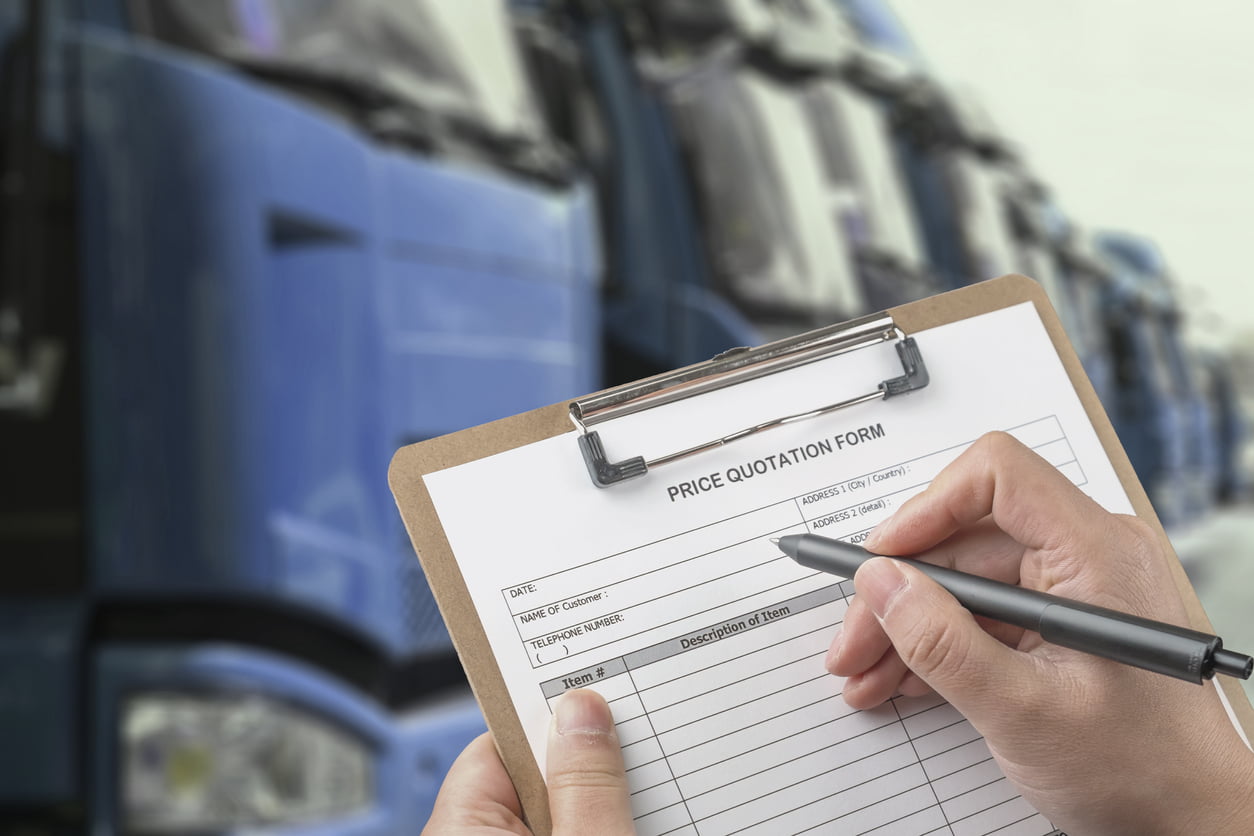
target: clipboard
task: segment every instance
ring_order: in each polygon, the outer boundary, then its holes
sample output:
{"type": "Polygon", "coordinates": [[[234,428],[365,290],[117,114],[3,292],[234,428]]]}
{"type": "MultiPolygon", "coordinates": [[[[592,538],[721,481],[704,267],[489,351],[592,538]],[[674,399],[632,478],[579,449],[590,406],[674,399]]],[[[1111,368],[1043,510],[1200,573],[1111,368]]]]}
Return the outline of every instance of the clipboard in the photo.
{"type": "MultiPolygon", "coordinates": [[[[700,364],[568,402],[559,403],[402,448],[394,455],[388,478],[407,529],[499,751],[515,785],[527,819],[537,834],[551,831],[545,785],[486,634],[423,477],[515,448],[573,432],[587,466],[590,490],[614,491],[620,481],[650,477],[655,469],[783,423],[802,420],[873,398],[909,397],[913,390],[928,385],[927,356],[913,342],[911,334],[1028,302],[1034,306],[1084,410],[1137,515],[1152,524],[1169,555],[1175,553],[1043,288],[1031,279],[1013,274],[890,309],[885,312],[754,349],[735,350],[700,364]],[[646,460],[630,451],[607,450],[594,428],[600,421],[708,392],[815,359],[892,340],[903,365],[900,377],[868,382],[866,395],[845,403],[817,404],[811,412],[789,415],[646,460]]],[[[1238,682],[1218,678],[1235,720],[1248,737],[1254,736],[1254,711],[1238,682]]],[[[1178,559],[1172,567],[1194,629],[1214,631],[1178,559]]]]}

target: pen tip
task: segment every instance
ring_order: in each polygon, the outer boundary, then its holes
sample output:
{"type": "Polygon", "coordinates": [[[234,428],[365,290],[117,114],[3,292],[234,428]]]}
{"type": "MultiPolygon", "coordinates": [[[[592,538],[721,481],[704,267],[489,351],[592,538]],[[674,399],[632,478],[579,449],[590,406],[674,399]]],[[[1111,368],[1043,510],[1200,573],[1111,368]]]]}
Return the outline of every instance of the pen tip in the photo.
{"type": "Polygon", "coordinates": [[[780,538],[770,538],[770,542],[774,544],[778,545],[780,541],[780,538]]]}

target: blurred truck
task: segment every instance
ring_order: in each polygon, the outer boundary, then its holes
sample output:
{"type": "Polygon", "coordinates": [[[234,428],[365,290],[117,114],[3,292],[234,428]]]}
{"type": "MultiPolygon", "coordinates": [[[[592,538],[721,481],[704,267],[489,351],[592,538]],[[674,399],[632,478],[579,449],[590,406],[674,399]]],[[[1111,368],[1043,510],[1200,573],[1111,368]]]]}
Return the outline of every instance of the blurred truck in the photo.
{"type": "Polygon", "coordinates": [[[1095,244],[1112,268],[1112,276],[1103,305],[1114,363],[1115,388],[1108,411],[1140,479],[1146,488],[1164,525],[1173,527],[1196,519],[1213,505],[1213,493],[1208,487],[1214,480],[1217,462],[1209,447],[1214,443],[1210,406],[1199,388],[1182,343],[1179,308],[1173,283],[1159,252],[1150,240],[1124,232],[1102,231],[1095,236],[1095,244]]]}
{"type": "Polygon", "coordinates": [[[386,487],[386,466],[398,446],[596,389],[600,382],[600,259],[594,195],[547,128],[524,72],[505,8],[497,2],[311,4],[141,0],[127,3],[8,3],[3,17],[4,173],[3,274],[0,281],[0,459],[3,463],[0,589],[0,831],[34,833],[324,832],[386,834],[420,831],[448,764],[484,726],[386,487]]]}
{"type": "Polygon", "coordinates": [[[928,268],[912,204],[888,142],[892,126],[877,102],[855,83],[852,72],[864,52],[845,17],[827,0],[786,3],[751,2],[515,3],[528,11],[535,27],[569,44],[571,73],[580,77],[554,86],[556,99],[566,101],[565,91],[584,86],[599,105],[601,131],[569,137],[595,178],[602,208],[607,277],[605,321],[611,365],[623,346],[641,361],[635,371],[657,371],[712,356],[717,351],[899,304],[940,288],[928,268]]]}

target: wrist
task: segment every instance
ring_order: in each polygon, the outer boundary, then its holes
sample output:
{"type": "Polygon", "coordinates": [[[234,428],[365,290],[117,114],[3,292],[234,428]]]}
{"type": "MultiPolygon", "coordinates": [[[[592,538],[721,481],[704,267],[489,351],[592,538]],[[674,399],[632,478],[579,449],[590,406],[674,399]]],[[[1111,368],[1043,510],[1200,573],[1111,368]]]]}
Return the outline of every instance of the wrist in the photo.
{"type": "Polygon", "coordinates": [[[1222,754],[1216,753],[1205,761],[1188,780],[1194,791],[1181,796],[1181,804],[1173,805],[1178,827],[1162,832],[1227,834],[1254,833],[1254,753],[1238,740],[1222,754]]]}

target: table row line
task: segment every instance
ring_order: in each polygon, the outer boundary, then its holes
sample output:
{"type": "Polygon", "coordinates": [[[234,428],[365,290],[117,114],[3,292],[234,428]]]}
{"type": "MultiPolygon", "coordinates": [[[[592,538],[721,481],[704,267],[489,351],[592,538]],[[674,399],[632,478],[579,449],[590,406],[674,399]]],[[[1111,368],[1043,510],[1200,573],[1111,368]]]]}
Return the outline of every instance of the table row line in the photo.
{"type": "Polygon", "coordinates": [[[826,832],[898,832],[915,834],[948,824],[955,834],[986,834],[1008,826],[1039,836],[1051,830],[1043,818],[1023,828],[1017,827],[1036,815],[995,766],[977,765],[965,779],[978,783],[944,799],[914,757],[907,743],[876,756],[878,763],[849,765],[849,777],[833,772],[801,777],[787,786],[749,798],[732,795],[722,806],[707,798],[673,797],[669,803],[645,806],[633,797],[633,811],[639,834],[660,834],[691,823],[701,834],[762,833],[798,833],[819,827],[826,832]]]}
{"type": "Polygon", "coordinates": [[[874,730],[850,737],[828,731],[775,743],[721,760],[704,760],[691,753],[663,754],[653,740],[643,741],[624,753],[630,784],[643,805],[645,796],[668,784],[685,798],[711,797],[716,807],[723,803],[717,799],[743,798],[749,792],[772,792],[790,785],[797,774],[827,774],[854,764],[864,773],[883,752],[908,745],[913,761],[922,764],[929,778],[940,781],[989,759],[988,748],[970,725],[963,720],[912,740],[899,725],[890,721],[874,730]]]}

